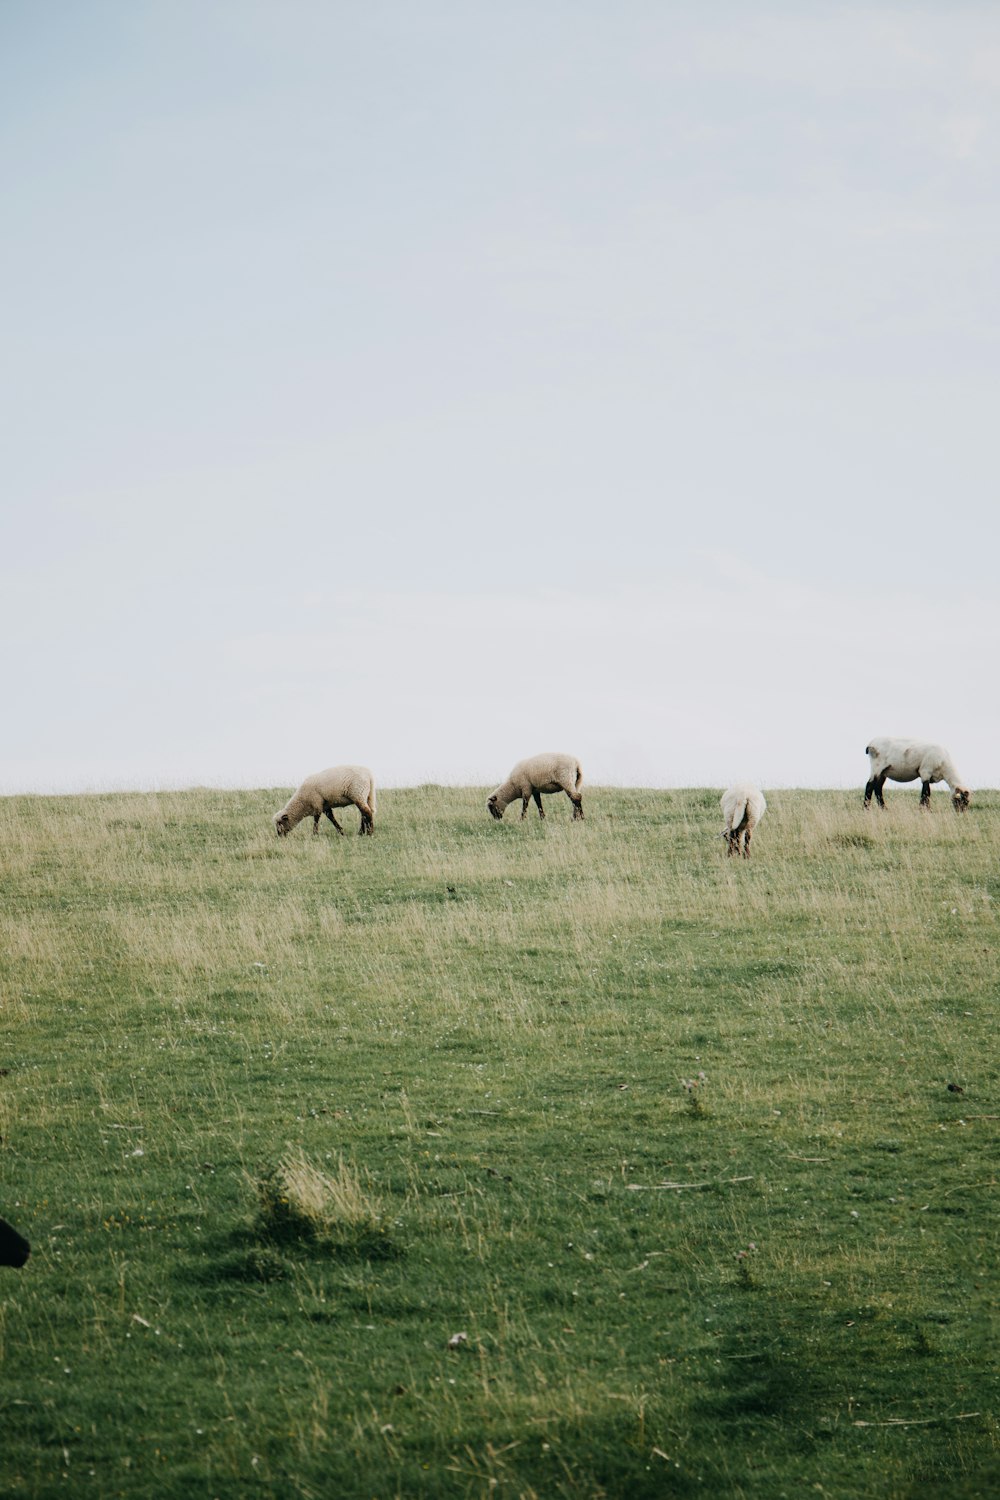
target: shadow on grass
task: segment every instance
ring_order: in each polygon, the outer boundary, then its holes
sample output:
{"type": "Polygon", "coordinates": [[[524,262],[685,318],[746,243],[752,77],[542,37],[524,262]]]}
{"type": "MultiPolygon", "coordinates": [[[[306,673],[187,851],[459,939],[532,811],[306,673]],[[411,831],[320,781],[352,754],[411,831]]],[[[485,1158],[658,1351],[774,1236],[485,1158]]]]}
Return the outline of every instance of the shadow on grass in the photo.
{"type": "Polygon", "coordinates": [[[324,1262],[343,1265],[400,1259],[406,1252],[382,1232],[356,1236],[347,1243],[316,1236],[312,1238],[290,1235],[285,1238],[261,1235],[255,1228],[243,1227],[205,1242],[198,1262],[179,1267],[176,1273],[179,1280],[204,1287],[238,1283],[254,1285],[278,1283],[292,1279],[300,1268],[324,1262]]]}
{"type": "Polygon", "coordinates": [[[720,1364],[717,1387],[699,1403],[703,1416],[724,1425],[738,1424],[760,1418],[786,1418],[805,1415],[812,1407],[818,1393],[811,1373],[801,1362],[766,1351],[747,1353],[745,1344],[732,1341],[731,1348],[720,1348],[720,1364]]]}
{"type": "Polygon", "coordinates": [[[709,1494],[703,1474],[688,1468],[685,1461],[673,1458],[637,1430],[635,1415],[591,1416],[582,1430],[576,1421],[546,1423],[542,1449],[536,1441],[508,1441],[480,1432],[466,1434],[467,1440],[444,1467],[445,1473],[458,1478],[459,1489],[454,1484],[442,1485],[439,1478],[432,1492],[415,1483],[409,1493],[520,1496],[544,1496],[548,1500],[575,1500],[579,1497],[604,1500],[620,1497],[630,1500],[659,1500],[709,1494]]]}
{"type": "Polygon", "coordinates": [[[1000,1493],[1000,1454],[988,1460],[984,1465],[977,1465],[969,1472],[959,1472],[942,1464],[939,1471],[915,1473],[907,1489],[901,1492],[902,1500],[991,1500],[1000,1493]]]}

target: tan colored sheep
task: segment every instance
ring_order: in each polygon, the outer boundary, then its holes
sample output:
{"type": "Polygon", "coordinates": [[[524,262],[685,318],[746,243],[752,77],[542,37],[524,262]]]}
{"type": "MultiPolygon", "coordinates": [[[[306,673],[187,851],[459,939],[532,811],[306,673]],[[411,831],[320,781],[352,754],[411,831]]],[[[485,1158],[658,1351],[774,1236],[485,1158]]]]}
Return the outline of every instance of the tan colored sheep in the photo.
{"type": "Polygon", "coordinates": [[[487,807],[493,817],[500,821],[507,806],[519,797],[522,801],[521,820],[526,817],[529,802],[533,797],[541,819],[545,817],[540,794],[565,791],[573,806],[573,819],[583,819],[582,795],[583,773],[577,757],[561,753],[545,753],[523,760],[516,764],[507,778],[488,799],[487,807]]]}
{"type": "Polygon", "coordinates": [[[284,837],[304,818],[311,815],[314,820],[313,834],[317,835],[320,818],[325,815],[342,836],[344,831],[331,809],[355,804],[361,815],[359,835],[373,835],[376,804],[374,776],[367,767],[356,765],[332,767],[308,777],[273,820],[277,834],[284,837]]]}
{"type": "Polygon", "coordinates": [[[730,856],[742,853],[744,858],[749,858],[752,832],[766,811],[766,802],[763,794],[755,785],[745,782],[733,784],[722,796],[720,802],[725,821],[722,836],[728,840],[728,852],[730,856]]]}

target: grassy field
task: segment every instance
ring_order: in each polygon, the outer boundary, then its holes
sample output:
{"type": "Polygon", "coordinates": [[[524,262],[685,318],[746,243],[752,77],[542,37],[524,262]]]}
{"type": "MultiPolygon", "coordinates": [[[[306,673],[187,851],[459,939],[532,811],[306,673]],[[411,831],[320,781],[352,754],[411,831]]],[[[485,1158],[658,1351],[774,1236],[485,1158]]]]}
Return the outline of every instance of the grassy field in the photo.
{"type": "Polygon", "coordinates": [[[6,799],[0,803],[0,1210],[34,1242],[26,1268],[0,1271],[0,1493],[6,1496],[567,1497],[995,1496],[1000,1490],[997,1310],[1000,1080],[997,1043],[1000,793],[979,793],[965,818],[890,787],[887,812],[863,814],[857,792],[772,791],[750,864],[725,858],[717,791],[588,790],[585,824],[572,824],[567,799],[549,799],[548,821],[492,823],[476,788],[383,791],[375,839],[273,835],[269,819],[287,791],[6,799]]]}

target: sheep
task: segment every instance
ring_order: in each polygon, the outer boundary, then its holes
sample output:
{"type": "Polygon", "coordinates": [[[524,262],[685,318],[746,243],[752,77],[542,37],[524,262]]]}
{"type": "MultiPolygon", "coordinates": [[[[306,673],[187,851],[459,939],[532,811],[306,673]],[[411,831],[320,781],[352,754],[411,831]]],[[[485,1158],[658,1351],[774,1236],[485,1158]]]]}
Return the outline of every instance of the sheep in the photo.
{"type": "Polygon", "coordinates": [[[762,792],[752,783],[738,782],[725,791],[720,800],[725,822],[722,835],[728,842],[727,854],[731,856],[741,854],[749,860],[752,833],[766,811],[766,801],[762,792]]]}
{"type": "Polygon", "coordinates": [[[332,767],[308,777],[280,811],[274,815],[273,821],[278,836],[285,836],[305,817],[312,815],[314,822],[313,834],[317,836],[320,819],[324,814],[342,836],[344,831],[331,810],[353,804],[358,807],[361,817],[359,835],[373,835],[376,804],[374,777],[367,767],[356,765],[332,767]]]}
{"type": "Polygon", "coordinates": [[[511,771],[507,779],[492,793],[487,802],[488,811],[496,820],[501,820],[506,807],[518,797],[522,799],[521,821],[525,819],[529,802],[533,798],[538,809],[539,817],[545,819],[540,793],[565,791],[573,805],[573,820],[584,819],[581,793],[583,774],[579,760],[574,756],[561,753],[543,753],[518,762],[511,771]]]}
{"type": "Polygon", "coordinates": [[[25,1264],[30,1254],[30,1243],[6,1220],[0,1217],[0,1266],[19,1268],[25,1264]]]}
{"type": "Polygon", "coordinates": [[[884,808],[883,788],[886,778],[905,783],[919,778],[922,783],[920,805],[925,808],[929,806],[932,783],[944,780],[952,791],[952,803],[956,811],[966,811],[970,800],[970,792],[958,774],[948,752],[940,745],[910,739],[882,737],[870,741],[865,752],[869,757],[871,774],[865,788],[863,806],[868,809],[873,793],[879,806],[884,808]]]}

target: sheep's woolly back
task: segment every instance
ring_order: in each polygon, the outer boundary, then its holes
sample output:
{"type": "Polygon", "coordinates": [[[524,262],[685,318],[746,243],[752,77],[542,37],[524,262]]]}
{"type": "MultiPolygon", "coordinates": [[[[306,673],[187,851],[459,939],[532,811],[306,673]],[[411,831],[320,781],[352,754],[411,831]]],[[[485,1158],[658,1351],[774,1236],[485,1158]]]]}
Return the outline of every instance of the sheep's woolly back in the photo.
{"type": "Polygon", "coordinates": [[[901,782],[917,780],[930,783],[945,781],[953,792],[968,793],[968,788],[958,773],[947,750],[939,744],[914,739],[895,737],[879,737],[870,740],[865,749],[871,764],[871,775],[875,777],[885,773],[889,780],[901,782]]]}
{"type": "Polygon", "coordinates": [[[745,825],[751,830],[756,827],[766,810],[766,801],[763,794],[755,784],[747,782],[739,782],[727,789],[719,800],[725,822],[723,835],[727,837],[733,832],[740,829],[745,825]]]}
{"type": "Polygon", "coordinates": [[[583,817],[581,791],[583,783],[583,772],[578,758],[563,752],[546,752],[521,760],[514,766],[506,780],[498,786],[488,800],[487,805],[494,817],[502,817],[503,810],[518,797],[525,803],[533,794],[565,791],[574,804],[574,818],[583,817]]]}
{"type": "Polygon", "coordinates": [[[276,826],[285,818],[289,829],[308,816],[321,816],[327,808],[336,808],[354,805],[375,812],[375,780],[369,768],[359,765],[344,765],[331,767],[307,777],[285,805],[273,818],[276,826]]]}
{"type": "Polygon", "coordinates": [[[530,795],[532,790],[551,792],[562,790],[578,793],[583,786],[583,773],[578,757],[561,752],[547,752],[530,757],[518,762],[513,768],[503,786],[512,785],[518,795],[530,795]]]}
{"type": "Polygon", "coordinates": [[[297,796],[308,796],[311,801],[336,807],[364,803],[374,812],[375,784],[373,774],[367,767],[359,765],[342,765],[328,768],[307,778],[299,789],[297,796]]]}

